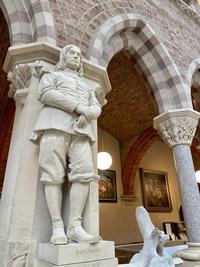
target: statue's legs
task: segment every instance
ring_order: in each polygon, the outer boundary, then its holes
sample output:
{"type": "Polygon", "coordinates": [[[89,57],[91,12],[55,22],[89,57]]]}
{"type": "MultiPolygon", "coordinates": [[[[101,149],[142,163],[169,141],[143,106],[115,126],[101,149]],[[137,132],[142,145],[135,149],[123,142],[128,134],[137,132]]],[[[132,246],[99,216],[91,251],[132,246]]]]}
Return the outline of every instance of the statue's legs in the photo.
{"type": "Polygon", "coordinates": [[[69,217],[69,224],[67,232],[67,236],[69,240],[81,243],[93,243],[99,241],[99,236],[94,236],[88,233],[83,229],[82,224],[82,219],[83,213],[89,193],[89,186],[92,181],[97,178],[94,171],[92,155],[91,146],[88,136],[72,136],[70,142],[71,140],[68,150],[69,171],[68,176],[68,180],[72,184],[69,195],[70,206],[69,217]]]}
{"type": "Polygon", "coordinates": [[[52,222],[52,234],[50,242],[56,245],[61,244],[65,244],[67,243],[67,239],[64,230],[64,226],[63,221],[61,216],[62,196],[62,191],[61,184],[55,185],[46,184],[45,187],[45,195],[48,208],[52,222]]]}
{"type": "Polygon", "coordinates": [[[50,242],[56,245],[61,244],[67,244],[67,239],[64,230],[64,226],[61,214],[62,198],[62,185],[64,181],[65,172],[66,164],[66,148],[64,144],[65,137],[61,132],[53,130],[46,130],[43,134],[40,144],[39,162],[41,178],[41,182],[44,183],[46,201],[52,223],[52,236],[50,242]]]}
{"type": "Polygon", "coordinates": [[[68,156],[69,167],[68,178],[72,185],[70,191],[70,198],[69,224],[67,234],[70,240],[81,243],[92,243],[100,241],[98,237],[88,234],[82,227],[82,216],[88,196],[89,188],[89,183],[95,179],[91,149],[89,138],[85,136],[76,136],[59,131],[51,130],[46,130],[43,134],[40,144],[39,163],[41,175],[41,180],[45,186],[45,195],[48,208],[52,222],[52,227],[53,231],[51,239],[51,243],[56,244],[67,244],[67,239],[64,232],[63,220],[61,216],[62,196],[62,185],[64,181],[65,173],[67,168],[66,163],[66,156],[68,156]]]}
{"type": "Polygon", "coordinates": [[[68,239],[73,242],[74,241],[80,243],[94,243],[99,241],[99,236],[94,236],[90,234],[87,233],[82,227],[82,216],[85,205],[87,200],[89,189],[89,185],[88,181],[87,183],[73,182],[70,191],[70,199],[69,197],[70,205],[69,226],[68,225],[67,235],[68,239]]]}

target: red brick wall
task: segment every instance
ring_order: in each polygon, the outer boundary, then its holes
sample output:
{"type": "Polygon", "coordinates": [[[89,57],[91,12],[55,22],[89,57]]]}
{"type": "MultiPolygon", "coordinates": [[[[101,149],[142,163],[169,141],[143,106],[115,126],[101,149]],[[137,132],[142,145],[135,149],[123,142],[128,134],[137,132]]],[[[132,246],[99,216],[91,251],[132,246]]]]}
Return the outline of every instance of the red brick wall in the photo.
{"type": "Polygon", "coordinates": [[[7,80],[7,77],[5,73],[2,69],[8,47],[10,46],[9,35],[8,28],[5,19],[1,10],[0,11],[0,191],[2,186],[5,170],[10,141],[13,122],[14,116],[15,106],[14,101],[13,99],[9,99],[7,95],[8,94],[8,90],[9,84],[7,80]]]}
{"type": "Polygon", "coordinates": [[[143,156],[153,142],[154,142],[160,138],[157,132],[151,127],[150,127],[143,132],[132,145],[125,160],[123,168],[122,182],[123,186],[124,194],[134,194],[134,188],[136,173],[140,162],[143,156]]]}

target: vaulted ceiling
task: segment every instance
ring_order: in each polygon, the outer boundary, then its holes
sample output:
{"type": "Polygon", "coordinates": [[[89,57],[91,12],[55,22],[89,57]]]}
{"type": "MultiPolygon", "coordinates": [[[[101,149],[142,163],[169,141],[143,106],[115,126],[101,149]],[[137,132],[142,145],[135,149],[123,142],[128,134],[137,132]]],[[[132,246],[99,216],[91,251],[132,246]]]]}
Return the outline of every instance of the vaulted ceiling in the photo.
{"type": "Polygon", "coordinates": [[[139,72],[133,58],[129,57],[124,53],[120,52],[114,56],[110,63],[108,67],[108,72],[112,87],[112,91],[106,96],[108,102],[103,108],[102,114],[98,120],[98,125],[116,138],[121,142],[135,136],[139,136],[144,130],[152,126],[153,118],[158,115],[153,96],[152,97],[150,89],[145,82],[145,80],[139,72]]]}

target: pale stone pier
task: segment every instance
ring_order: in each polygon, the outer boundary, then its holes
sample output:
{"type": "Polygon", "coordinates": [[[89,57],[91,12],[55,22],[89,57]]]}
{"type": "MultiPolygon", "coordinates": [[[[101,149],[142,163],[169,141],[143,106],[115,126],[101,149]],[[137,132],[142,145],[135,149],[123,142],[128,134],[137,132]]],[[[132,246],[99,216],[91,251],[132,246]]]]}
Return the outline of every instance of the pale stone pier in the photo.
{"type": "MultiPolygon", "coordinates": [[[[63,264],[68,267],[83,266],[105,266],[116,267],[118,264],[114,254],[114,243],[109,241],[101,241],[96,244],[81,244],[83,245],[68,244],[65,246],[56,246],[48,244],[50,239],[51,231],[50,219],[48,213],[42,185],[39,180],[38,165],[38,147],[31,143],[29,139],[31,135],[35,123],[42,106],[37,99],[38,91],[39,78],[43,69],[49,71],[53,71],[58,59],[60,51],[58,47],[44,43],[34,43],[10,48],[5,61],[4,68],[8,75],[11,85],[9,94],[14,97],[16,104],[16,112],[5,178],[0,210],[0,249],[1,267],[16,266],[41,267],[55,266],[63,264]]],[[[90,182],[90,191],[83,217],[83,224],[86,231],[92,235],[99,235],[99,229],[98,186],[97,182],[90,182]]],[[[92,88],[100,86],[104,89],[104,95],[111,90],[109,81],[106,69],[83,60],[84,73],[84,81],[92,88]]],[[[96,143],[92,146],[94,165],[96,169],[96,143]]],[[[68,220],[68,213],[64,212],[63,217],[66,225],[68,220]]],[[[64,211],[68,205],[67,199],[64,195],[64,211]]],[[[96,133],[96,123],[94,120],[93,125],[94,132],[96,133]]]]}

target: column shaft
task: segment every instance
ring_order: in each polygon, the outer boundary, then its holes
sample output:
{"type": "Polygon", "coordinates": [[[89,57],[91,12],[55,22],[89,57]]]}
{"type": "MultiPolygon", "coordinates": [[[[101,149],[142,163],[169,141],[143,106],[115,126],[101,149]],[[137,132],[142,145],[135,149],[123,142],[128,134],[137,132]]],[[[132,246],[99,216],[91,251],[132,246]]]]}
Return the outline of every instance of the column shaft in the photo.
{"type": "Polygon", "coordinates": [[[178,180],[180,191],[183,211],[184,215],[184,219],[186,224],[188,240],[190,242],[196,242],[200,243],[200,196],[197,183],[195,176],[195,172],[193,162],[189,145],[181,144],[175,146],[172,148],[175,162],[178,180]]]}
{"type": "Polygon", "coordinates": [[[182,109],[178,110],[172,110],[158,116],[154,120],[154,128],[157,129],[163,139],[172,149],[174,157],[180,192],[185,223],[186,223],[187,234],[189,242],[196,243],[200,243],[200,197],[197,184],[190,148],[191,143],[195,133],[200,115],[199,113],[191,109],[182,109]]]}

